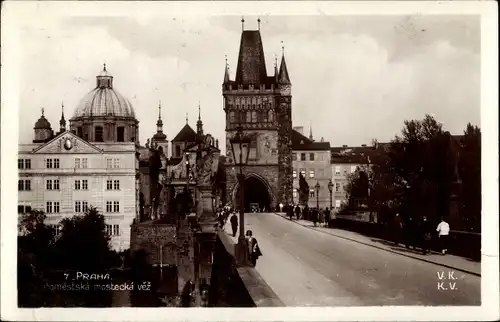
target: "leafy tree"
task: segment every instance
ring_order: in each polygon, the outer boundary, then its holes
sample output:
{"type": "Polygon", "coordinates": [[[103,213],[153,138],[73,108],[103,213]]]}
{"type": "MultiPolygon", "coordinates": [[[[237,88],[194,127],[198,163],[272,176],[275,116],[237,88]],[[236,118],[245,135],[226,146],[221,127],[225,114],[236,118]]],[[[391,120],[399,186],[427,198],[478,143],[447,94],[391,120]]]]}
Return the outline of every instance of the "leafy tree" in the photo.
{"type": "Polygon", "coordinates": [[[299,203],[302,205],[308,205],[309,195],[309,187],[307,182],[301,172],[299,175],[299,203]]]}
{"type": "Polygon", "coordinates": [[[478,126],[474,126],[469,123],[467,126],[460,143],[459,174],[462,181],[462,194],[461,192],[464,215],[463,215],[470,228],[476,231],[480,231],[481,227],[480,221],[481,217],[481,132],[478,126]]]}

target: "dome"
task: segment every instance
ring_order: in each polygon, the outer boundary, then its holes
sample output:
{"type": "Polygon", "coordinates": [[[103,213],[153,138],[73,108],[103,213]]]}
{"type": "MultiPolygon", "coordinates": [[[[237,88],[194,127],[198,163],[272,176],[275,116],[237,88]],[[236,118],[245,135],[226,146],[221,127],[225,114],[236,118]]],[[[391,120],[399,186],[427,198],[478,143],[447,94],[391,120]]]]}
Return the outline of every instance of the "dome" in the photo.
{"type": "Polygon", "coordinates": [[[132,105],[128,99],[127,99],[113,88],[113,78],[106,69],[105,64],[104,67],[100,74],[96,77],[97,81],[96,88],[87,94],[80,102],[77,107],[73,117],[75,118],[86,117],[107,116],[126,117],[135,118],[135,114],[132,105]]]}
{"type": "Polygon", "coordinates": [[[49,121],[42,115],[35,124],[34,129],[51,129],[51,125],[49,121]]]}

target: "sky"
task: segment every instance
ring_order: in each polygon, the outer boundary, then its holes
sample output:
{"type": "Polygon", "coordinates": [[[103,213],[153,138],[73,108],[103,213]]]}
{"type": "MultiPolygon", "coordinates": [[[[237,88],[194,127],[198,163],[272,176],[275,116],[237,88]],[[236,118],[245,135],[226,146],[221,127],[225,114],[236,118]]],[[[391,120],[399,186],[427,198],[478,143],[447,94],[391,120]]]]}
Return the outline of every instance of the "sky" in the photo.
{"type": "MultiPolygon", "coordinates": [[[[373,138],[385,143],[401,132],[404,120],[423,118],[426,113],[433,115],[452,134],[461,134],[469,122],[480,126],[480,16],[450,15],[338,15],[293,16],[261,14],[261,31],[268,73],[272,74],[274,57],[281,57],[283,46],[292,86],[292,126],[303,126],[307,135],[311,124],[315,140],[322,138],[333,146],[370,144],[373,138]]],[[[54,130],[58,130],[62,101],[66,119],[72,116],[80,100],[95,87],[95,77],[106,63],[107,69],[114,77],[114,88],[132,102],[139,123],[141,145],[155,133],[159,100],[162,105],[162,117],[167,138],[171,140],[185,124],[187,112],[190,126],[195,129],[199,103],[205,131],[219,139],[223,152],[225,148],[225,120],[221,88],[226,54],[233,79],[235,73],[242,26],[241,16],[185,15],[158,14],[146,17],[122,16],[118,17],[80,16],[73,14],[50,19],[30,19],[20,22],[20,109],[19,113],[20,143],[29,143],[33,137],[32,129],[43,108],[54,130]]],[[[245,16],[245,30],[257,29],[257,16],[245,16]]]]}

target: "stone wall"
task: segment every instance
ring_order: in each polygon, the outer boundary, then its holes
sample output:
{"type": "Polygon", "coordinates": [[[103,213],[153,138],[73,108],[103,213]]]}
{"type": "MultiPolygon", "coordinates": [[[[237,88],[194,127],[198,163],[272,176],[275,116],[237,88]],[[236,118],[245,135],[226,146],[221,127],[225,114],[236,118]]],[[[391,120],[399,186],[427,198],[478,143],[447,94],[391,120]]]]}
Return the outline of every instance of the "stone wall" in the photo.
{"type": "Polygon", "coordinates": [[[146,252],[148,264],[153,265],[165,264],[176,265],[176,252],[177,248],[176,241],[176,227],[171,225],[160,224],[149,222],[147,223],[131,224],[131,252],[142,250],[146,252]]]}

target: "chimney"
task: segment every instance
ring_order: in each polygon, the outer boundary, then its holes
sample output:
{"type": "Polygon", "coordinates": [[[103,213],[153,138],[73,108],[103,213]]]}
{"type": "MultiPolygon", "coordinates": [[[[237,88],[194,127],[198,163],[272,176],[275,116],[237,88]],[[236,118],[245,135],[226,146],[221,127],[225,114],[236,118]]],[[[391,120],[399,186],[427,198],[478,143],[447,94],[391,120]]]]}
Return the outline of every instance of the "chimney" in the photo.
{"type": "Polygon", "coordinates": [[[346,145],[341,146],[344,148],[345,148],[349,147],[346,145]]]}
{"type": "Polygon", "coordinates": [[[366,144],[363,144],[360,146],[365,147],[366,147],[366,144]]]}

